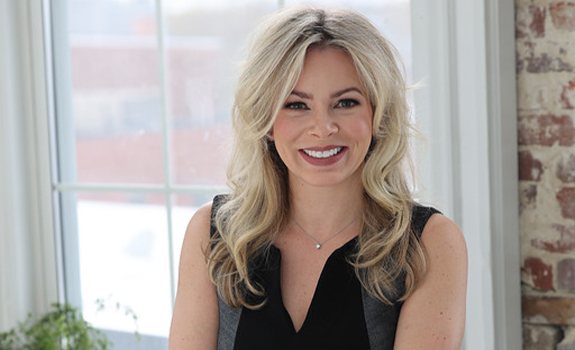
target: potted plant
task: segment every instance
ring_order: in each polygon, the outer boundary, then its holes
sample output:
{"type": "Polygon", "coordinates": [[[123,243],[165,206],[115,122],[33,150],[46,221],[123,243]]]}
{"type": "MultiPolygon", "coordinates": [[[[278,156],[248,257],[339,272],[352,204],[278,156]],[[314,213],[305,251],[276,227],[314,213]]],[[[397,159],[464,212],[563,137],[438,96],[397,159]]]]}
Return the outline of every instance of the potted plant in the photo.
{"type": "Polygon", "coordinates": [[[106,350],[111,349],[112,342],[100,331],[94,328],[84,320],[79,310],[68,304],[55,303],[48,312],[36,320],[32,316],[28,316],[28,319],[14,328],[6,332],[0,333],[0,350],[106,350]]]}

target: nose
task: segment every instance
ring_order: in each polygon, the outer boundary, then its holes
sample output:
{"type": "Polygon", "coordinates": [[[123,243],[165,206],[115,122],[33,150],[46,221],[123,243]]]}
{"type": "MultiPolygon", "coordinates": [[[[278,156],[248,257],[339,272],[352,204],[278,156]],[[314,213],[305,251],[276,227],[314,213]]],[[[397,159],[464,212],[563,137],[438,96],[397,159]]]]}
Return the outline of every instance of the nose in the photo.
{"type": "Polygon", "coordinates": [[[313,124],[310,129],[311,135],[321,138],[329,137],[339,131],[339,127],[332,116],[330,115],[330,111],[326,110],[321,110],[315,112],[312,118],[313,120],[313,124]]]}

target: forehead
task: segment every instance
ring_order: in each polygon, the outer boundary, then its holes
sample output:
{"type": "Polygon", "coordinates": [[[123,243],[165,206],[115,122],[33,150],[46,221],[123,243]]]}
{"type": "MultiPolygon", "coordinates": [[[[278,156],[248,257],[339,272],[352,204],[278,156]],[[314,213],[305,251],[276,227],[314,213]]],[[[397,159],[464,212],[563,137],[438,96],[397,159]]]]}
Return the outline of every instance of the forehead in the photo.
{"type": "Polygon", "coordinates": [[[344,85],[352,85],[360,88],[362,85],[361,80],[358,74],[352,58],[345,50],[336,47],[328,46],[326,47],[310,47],[306,53],[301,74],[296,84],[296,87],[307,87],[311,88],[318,87],[331,87],[335,89],[340,88],[344,85]]]}

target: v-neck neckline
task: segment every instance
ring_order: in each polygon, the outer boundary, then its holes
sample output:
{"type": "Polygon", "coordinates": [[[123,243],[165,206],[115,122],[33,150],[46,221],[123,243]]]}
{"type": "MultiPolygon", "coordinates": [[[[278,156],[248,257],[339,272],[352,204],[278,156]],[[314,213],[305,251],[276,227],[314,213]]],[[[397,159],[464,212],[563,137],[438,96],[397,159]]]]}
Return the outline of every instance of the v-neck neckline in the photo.
{"type": "Polygon", "coordinates": [[[307,328],[306,326],[311,322],[310,319],[311,311],[317,306],[318,290],[325,278],[327,267],[339,256],[347,251],[356,244],[358,237],[357,235],[350,239],[331,253],[326,260],[321,270],[320,275],[315,286],[314,291],[303,321],[299,329],[296,329],[293,319],[286,307],[283,298],[283,291],[281,283],[282,274],[281,269],[281,259],[282,257],[280,249],[273,244],[271,245],[271,249],[275,251],[278,257],[277,264],[278,273],[276,278],[277,278],[279,293],[279,304],[284,317],[290,326],[291,330],[296,336],[301,334],[307,328]]]}

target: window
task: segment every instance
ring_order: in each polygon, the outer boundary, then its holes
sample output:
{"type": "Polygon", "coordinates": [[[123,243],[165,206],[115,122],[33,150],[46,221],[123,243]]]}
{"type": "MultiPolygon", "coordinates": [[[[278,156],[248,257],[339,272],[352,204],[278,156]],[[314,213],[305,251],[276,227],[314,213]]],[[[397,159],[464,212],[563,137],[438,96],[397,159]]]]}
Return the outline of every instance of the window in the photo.
{"type": "MultiPolygon", "coordinates": [[[[302,2],[250,0],[237,1],[131,0],[53,0],[51,4],[56,106],[54,137],[58,174],[54,187],[58,195],[62,233],[66,299],[80,306],[88,321],[108,332],[119,349],[135,341],[134,332],[141,333],[140,348],[156,349],[165,347],[177,279],[177,269],[180,247],[187,222],[197,207],[225,189],[225,166],[230,137],[230,117],[234,79],[249,34],[262,17],[280,7],[302,2]]],[[[317,1],[313,3],[334,6],[352,6],[367,15],[399,49],[409,71],[411,66],[410,0],[362,1],[317,1]]]]}
{"type": "MultiPolygon", "coordinates": [[[[514,31],[514,2],[491,0],[410,0],[414,80],[426,84],[414,94],[418,120],[428,138],[427,151],[423,164],[418,161],[428,193],[425,197],[437,203],[461,225],[468,239],[470,270],[465,349],[515,349],[521,347],[520,281],[517,205],[514,31]]],[[[78,197],[86,195],[122,195],[125,203],[163,202],[164,235],[181,233],[173,218],[178,196],[195,197],[196,191],[207,187],[172,180],[170,189],[161,183],[119,181],[78,182],[75,142],[80,133],[75,127],[69,40],[69,3],[64,0],[0,1],[0,169],[0,251],[0,300],[4,303],[0,309],[0,328],[7,329],[26,317],[27,312],[43,312],[56,300],[61,300],[65,276],[67,297],[78,304],[82,301],[81,287],[91,276],[81,275],[79,248],[82,234],[78,229],[78,197]],[[61,259],[61,237],[53,232],[65,232],[65,259],[61,259]],[[51,133],[54,110],[57,110],[58,134],[51,133]]],[[[164,88],[143,103],[125,108],[133,115],[147,109],[159,95],[162,114],[161,131],[167,130],[164,88]]],[[[129,315],[119,317],[128,331],[115,331],[117,348],[134,348],[117,340],[132,339],[133,326],[129,315]]],[[[146,336],[137,347],[162,348],[166,338],[146,336]]],[[[157,28],[168,28],[167,2],[161,2],[163,10],[153,14],[164,23],[157,28]]],[[[163,268],[173,266],[178,242],[173,238],[164,240],[174,247],[163,255],[173,255],[163,268]]],[[[380,3],[364,1],[354,2],[372,17],[379,12],[367,7],[380,3]]],[[[126,312],[121,308],[115,313],[114,298],[103,296],[109,314],[126,312]]],[[[167,51],[165,34],[156,38],[163,58],[167,51]]],[[[186,209],[184,222],[193,210],[193,205],[180,205],[186,209]]],[[[186,9],[183,0],[172,8],[186,9]]],[[[162,142],[161,154],[172,142],[162,142]]],[[[148,134],[155,126],[144,123],[148,134]]],[[[92,204],[118,204],[110,200],[92,204]]],[[[105,262],[106,250],[97,257],[105,262]]],[[[117,3],[125,5],[136,2],[125,0],[117,3]]],[[[82,5],[95,7],[86,0],[82,5]]],[[[398,4],[391,1],[380,4],[398,4]]]]}

